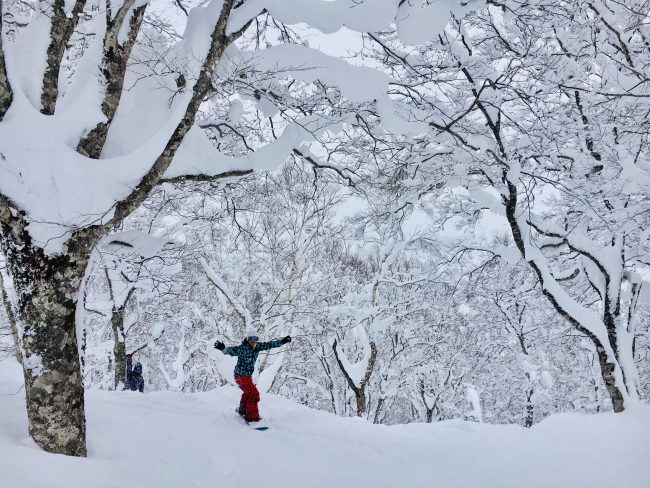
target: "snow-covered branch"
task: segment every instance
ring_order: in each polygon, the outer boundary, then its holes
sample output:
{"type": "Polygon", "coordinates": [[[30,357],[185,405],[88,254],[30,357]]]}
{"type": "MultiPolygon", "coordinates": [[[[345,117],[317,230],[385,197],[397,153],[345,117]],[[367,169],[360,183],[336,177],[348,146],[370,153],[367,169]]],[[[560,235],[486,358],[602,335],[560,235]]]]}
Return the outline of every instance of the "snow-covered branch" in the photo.
{"type": "Polygon", "coordinates": [[[46,57],[46,68],[42,78],[41,107],[42,114],[50,115],[54,114],[59,94],[59,77],[63,58],[71,37],[78,23],[86,4],[86,0],[76,0],[71,12],[66,12],[66,0],[52,0],[50,16],[50,34],[46,57]]]}
{"type": "Polygon", "coordinates": [[[107,23],[103,46],[103,58],[101,63],[100,72],[104,78],[102,85],[106,87],[101,107],[105,120],[100,122],[87,134],[83,135],[77,146],[77,152],[94,159],[98,159],[105,144],[107,135],[120,102],[129,58],[142,24],[147,3],[136,7],[140,0],[125,0],[118,10],[114,18],[110,19],[107,12],[107,23]],[[129,19],[128,32],[125,39],[121,39],[121,32],[127,19],[129,19]]]}
{"type": "Polygon", "coordinates": [[[243,323],[245,330],[252,325],[253,321],[252,317],[248,309],[244,307],[234,295],[227,285],[214,271],[203,257],[199,257],[199,262],[207,276],[228,301],[243,323]]]}
{"type": "Polygon", "coordinates": [[[222,5],[212,31],[208,48],[198,73],[198,77],[192,89],[192,94],[186,106],[183,116],[168,140],[164,149],[155,162],[142,178],[131,193],[116,204],[111,218],[103,224],[89,228],[78,233],[72,240],[85,239],[90,235],[96,238],[102,235],[121,222],[137,208],[138,208],[160,181],[173,160],[176,153],[186,135],[193,126],[199,107],[211,87],[210,78],[217,63],[228,46],[227,42],[226,29],[234,0],[225,0],[222,5]]]}
{"type": "MultiPolygon", "coordinates": [[[[13,93],[7,74],[4,49],[3,46],[4,29],[3,12],[3,2],[0,0],[0,121],[2,121],[13,100],[13,93]]],[[[0,200],[0,206],[3,204],[0,200]]]]}

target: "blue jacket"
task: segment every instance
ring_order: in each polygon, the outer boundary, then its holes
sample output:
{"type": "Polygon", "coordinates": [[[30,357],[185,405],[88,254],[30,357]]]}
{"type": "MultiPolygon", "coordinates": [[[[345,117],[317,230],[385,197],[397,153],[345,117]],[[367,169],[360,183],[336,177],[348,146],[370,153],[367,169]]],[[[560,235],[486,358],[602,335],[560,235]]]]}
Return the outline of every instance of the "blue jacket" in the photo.
{"type": "Polygon", "coordinates": [[[139,391],[142,392],[144,391],[144,380],[141,374],[137,374],[133,372],[132,365],[132,361],[131,357],[127,357],[126,373],[125,382],[123,390],[139,391]]]}
{"type": "Polygon", "coordinates": [[[235,374],[243,376],[252,376],[254,370],[254,366],[259,353],[259,352],[282,346],[281,340],[275,340],[267,342],[258,342],[254,350],[246,340],[244,340],[241,345],[224,348],[223,353],[232,356],[237,356],[238,360],[235,369],[235,374]]]}

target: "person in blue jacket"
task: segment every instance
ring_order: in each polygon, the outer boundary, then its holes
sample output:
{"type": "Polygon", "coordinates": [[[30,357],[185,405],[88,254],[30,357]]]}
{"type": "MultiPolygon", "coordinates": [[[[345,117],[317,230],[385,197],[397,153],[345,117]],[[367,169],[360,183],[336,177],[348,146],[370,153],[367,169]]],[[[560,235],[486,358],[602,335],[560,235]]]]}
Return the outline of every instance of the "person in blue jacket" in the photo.
{"type": "Polygon", "coordinates": [[[135,367],[132,367],[132,355],[126,355],[127,362],[126,367],[126,372],[124,386],[123,390],[139,391],[142,392],[144,391],[144,379],[142,375],[142,365],[140,362],[136,362],[135,367]]]}
{"type": "Polygon", "coordinates": [[[247,333],[246,337],[240,345],[229,347],[219,341],[215,342],[214,347],[227,355],[239,357],[238,358],[234,373],[235,380],[237,384],[243,392],[238,410],[239,414],[249,422],[255,422],[260,420],[258,405],[260,398],[259,392],[252,380],[256,359],[261,351],[279,347],[291,341],[291,337],[287,336],[281,339],[265,342],[258,342],[259,338],[256,332],[252,331],[247,333]]]}

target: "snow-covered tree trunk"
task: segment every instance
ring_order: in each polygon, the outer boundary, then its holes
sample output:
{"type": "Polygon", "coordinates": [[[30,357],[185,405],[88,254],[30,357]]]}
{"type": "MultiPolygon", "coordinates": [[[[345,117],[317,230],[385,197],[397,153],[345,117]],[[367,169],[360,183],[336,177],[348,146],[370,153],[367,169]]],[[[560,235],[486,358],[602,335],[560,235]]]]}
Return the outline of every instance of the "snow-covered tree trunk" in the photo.
{"type": "MultiPolygon", "coordinates": [[[[3,47],[3,43],[2,34],[0,37],[0,121],[2,121],[13,100],[13,92],[10,85],[7,74],[6,65],[3,47]]],[[[3,2],[0,0],[0,34],[3,32],[3,2]]]]}
{"type": "Polygon", "coordinates": [[[119,385],[125,378],[126,364],[126,335],[124,327],[124,316],[126,307],[136,288],[131,285],[126,293],[118,297],[108,268],[104,268],[104,272],[112,305],[111,312],[111,326],[113,334],[113,377],[113,381],[114,389],[117,390],[119,385]]]}
{"type": "MultiPolygon", "coordinates": [[[[199,107],[211,87],[210,78],[216,64],[227,47],[238,38],[249,24],[233,34],[226,35],[227,23],[235,0],[225,0],[215,20],[205,56],[183,115],[161,153],[130,194],[116,202],[111,217],[100,224],[86,226],[73,231],[57,253],[48,253],[34,241],[28,229],[30,215],[19,205],[0,193],[0,245],[5,255],[17,298],[17,314],[22,330],[23,362],[30,436],[46,451],[78,456],[86,456],[84,391],[80,368],[75,319],[77,295],[93,248],[101,238],[138,208],[159,182],[194,122],[199,107]]],[[[112,59],[111,49],[118,49],[118,33],[123,23],[131,19],[126,43],[134,43],[144,9],[135,8],[128,17],[129,10],[122,9],[114,19],[107,15],[107,33],[102,71],[106,88],[102,109],[109,126],[119,100],[119,93],[125,73],[129,47],[123,49],[123,59],[112,59]]],[[[54,113],[58,78],[52,70],[58,71],[65,50],[65,37],[70,35],[67,31],[62,33],[56,23],[57,13],[63,7],[55,1],[50,44],[47,54],[47,66],[42,85],[43,114],[54,113]],[[59,50],[50,49],[60,42],[64,43],[59,50]]],[[[4,51],[0,51],[0,121],[12,106],[13,93],[6,73],[4,51]]],[[[99,155],[106,139],[102,129],[97,136],[92,133],[83,140],[90,141],[88,154],[95,157],[99,155]]],[[[135,2],[125,2],[131,7],[135,2]]]]}
{"type": "Polygon", "coordinates": [[[74,248],[67,254],[51,258],[45,255],[41,248],[33,246],[23,227],[19,233],[20,223],[15,223],[13,227],[3,222],[0,243],[7,260],[17,297],[17,310],[22,331],[23,364],[30,436],[46,451],[82,456],[86,455],[84,403],[84,391],[80,370],[75,318],[77,293],[83,277],[90,252],[86,247],[74,248]]]}
{"type": "Polygon", "coordinates": [[[599,362],[601,374],[606,388],[611,399],[614,412],[622,412],[625,408],[625,398],[628,397],[624,379],[623,364],[618,360],[616,352],[618,348],[616,328],[607,327],[607,324],[592,323],[590,328],[584,324],[585,317],[597,318],[574,302],[557,283],[541,255],[532,250],[530,245],[525,242],[523,236],[529,235],[530,230],[521,217],[517,206],[518,196],[517,186],[504,176],[508,186],[508,197],[504,199],[506,203],[506,216],[511,229],[515,244],[524,258],[536,274],[542,286],[542,292],[559,314],[575,327],[579,331],[590,339],[596,350],[599,362]],[[598,330],[603,325],[607,328],[607,342],[592,331],[591,327],[598,330]]]}
{"type": "Polygon", "coordinates": [[[363,359],[367,361],[364,373],[358,384],[352,376],[350,370],[351,366],[345,357],[342,357],[337,349],[337,341],[335,340],[332,346],[337,363],[346,380],[347,384],[355,395],[356,409],[357,416],[361,417],[365,415],[367,407],[366,392],[366,387],[375,368],[377,357],[377,348],[375,342],[369,341],[369,349],[367,352],[367,357],[363,359]]]}
{"type": "Polygon", "coordinates": [[[22,365],[22,354],[20,348],[20,342],[14,310],[4,285],[4,279],[2,274],[0,271],[0,293],[2,296],[2,300],[6,315],[8,320],[14,346],[14,355],[17,361],[22,365]]]}
{"type": "Polygon", "coordinates": [[[124,328],[124,320],[125,310],[131,296],[136,288],[131,288],[128,293],[126,299],[123,304],[113,307],[111,315],[111,324],[113,332],[114,348],[113,346],[114,366],[114,386],[116,390],[120,383],[124,381],[126,368],[126,336],[124,328]]]}

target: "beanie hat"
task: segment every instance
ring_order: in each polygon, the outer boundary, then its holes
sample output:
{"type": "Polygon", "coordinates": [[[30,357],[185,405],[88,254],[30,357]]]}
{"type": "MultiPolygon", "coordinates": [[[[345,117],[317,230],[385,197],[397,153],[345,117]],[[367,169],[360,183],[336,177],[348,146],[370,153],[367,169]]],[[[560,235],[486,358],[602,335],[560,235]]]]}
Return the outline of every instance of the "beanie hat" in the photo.
{"type": "Polygon", "coordinates": [[[249,329],[246,333],[246,338],[247,340],[256,341],[256,343],[259,339],[259,336],[257,332],[253,329],[249,329]]]}

